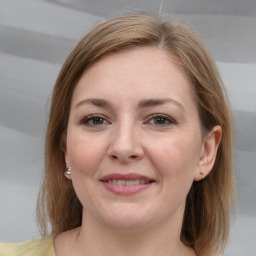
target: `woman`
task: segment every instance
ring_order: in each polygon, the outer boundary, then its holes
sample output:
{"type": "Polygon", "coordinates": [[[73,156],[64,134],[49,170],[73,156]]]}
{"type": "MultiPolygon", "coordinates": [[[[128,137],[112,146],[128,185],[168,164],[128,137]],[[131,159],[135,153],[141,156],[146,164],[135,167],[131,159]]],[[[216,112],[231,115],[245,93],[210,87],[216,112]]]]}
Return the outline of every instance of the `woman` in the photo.
{"type": "Polygon", "coordinates": [[[123,16],[106,21],[92,30],[79,42],[66,61],[57,80],[53,93],[45,147],[45,176],[38,203],[38,220],[44,238],[16,244],[7,244],[0,247],[3,255],[90,255],[144,255],[209,256],[222,254],[228,238],[230,217],[230,208],[235,199],[235,185],[232,164],[232,132],[230,112],[222,82],[212,58],[200,40],[191,29],[175,21],[163,21],[149,14],[138,13],[123,16]],[[47,230],[48,220],[51,226],[51,232],[47,230]]]}

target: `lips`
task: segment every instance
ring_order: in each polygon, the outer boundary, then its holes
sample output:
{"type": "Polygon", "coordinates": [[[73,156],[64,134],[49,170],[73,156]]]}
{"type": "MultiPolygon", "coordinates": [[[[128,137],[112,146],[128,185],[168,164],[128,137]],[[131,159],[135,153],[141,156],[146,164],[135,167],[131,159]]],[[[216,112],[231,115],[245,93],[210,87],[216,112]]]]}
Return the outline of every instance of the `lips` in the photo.
{"type": "Polygon", "coordinates": [[[116,194],[123,195],[132,195],[136,193],[140,192],[150,187],[155,181],[152,179],[146,176],[133,173],[128,174],[124,174],[112,173],[114,174],[107,175],[100,179],[106,189],[111,192],[116,194]]]}

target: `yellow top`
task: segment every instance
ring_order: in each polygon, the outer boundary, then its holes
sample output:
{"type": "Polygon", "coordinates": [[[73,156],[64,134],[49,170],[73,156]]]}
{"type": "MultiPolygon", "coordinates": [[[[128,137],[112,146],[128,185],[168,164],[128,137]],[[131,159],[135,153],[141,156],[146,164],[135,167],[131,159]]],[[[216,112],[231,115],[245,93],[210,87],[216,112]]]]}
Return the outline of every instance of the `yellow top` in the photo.
{"type": "Polygon", "coordinates": [[[0,243],[0,256],[51,256],[55,256],[55,253],[53,244],[53,240],[52,236],[46,236],[40,239],[35,239],[22,242],[14,243],[0,243]]]}

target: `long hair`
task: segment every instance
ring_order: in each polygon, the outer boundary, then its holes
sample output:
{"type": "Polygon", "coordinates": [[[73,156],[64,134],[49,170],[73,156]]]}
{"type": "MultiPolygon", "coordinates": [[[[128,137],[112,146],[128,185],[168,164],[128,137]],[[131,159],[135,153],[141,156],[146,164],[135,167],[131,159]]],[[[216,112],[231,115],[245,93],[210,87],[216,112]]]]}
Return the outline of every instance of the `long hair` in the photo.
{"type": "Polygon", "coordinates": [[[172,55],[187,74],[195,97],[201,124],[204,130],[209,131],[216,125],[220,125],[222,129],[222,137],[213,169],[203,181],[198,182],[194,181],[187,197],[181,236],[183,243],[195,249],[199,256],[211,255],[215,253],[222,253],[227,242],[230,226],[230,210],[235,201],[235,182],[232,163],[232,121],[228,102],[223,84],[213,59],[199,37],[187,26],[176,21],[162,19],[146,13],[135,13],[113,18],[98,25],[83,37],[68,57],[61,70],[53,90],[49,121],[46,134],[45,149],[45,175],[39,196],[37,209],[39,226],[43,235],[50,234],[55,235],[67,230],[80,226],[82,219],[82,206],[76,195],[71,182],[65,178],[63,174],[65,167],[65,157],[63,148],[69,116],[72,95],[77,83],[81,77],[94,63],[107,54],[141,46],[157,47],[172,55]],[[51,227],[50,233],[47,229],[49,223],[51,227]]]}

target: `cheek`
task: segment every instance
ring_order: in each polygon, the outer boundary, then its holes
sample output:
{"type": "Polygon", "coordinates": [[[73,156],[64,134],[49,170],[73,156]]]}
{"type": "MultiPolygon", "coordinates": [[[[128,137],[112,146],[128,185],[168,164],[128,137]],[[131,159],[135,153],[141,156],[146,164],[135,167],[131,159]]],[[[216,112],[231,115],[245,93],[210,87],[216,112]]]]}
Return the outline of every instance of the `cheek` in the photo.
{"type": "Polygon", "coordinates": [[[160,173],[162,177],[163,181],[171,182],[180,184],[184,182],[191,184],[197,167],[199,151],[199,145],[198,140],[189,138],[186,136],[178,134],[173,135],[175,136],[171,136],[167,139],[155,141],[153,144],[154,146],[153,152],[151,152],[152,160],[160,173]]]}
{"type": "Polygon", "coordinates": [[[69,133],[67,135],[67,157],[71,167],[72,167],[72,182],[77,195],[84,208],[89,208],[92,203],[97,201],[98,192],[95,188],[95,181],[97,181],[99,173],[98,172],[105,154],[104,144],[101,137],[101,139],[90,136],[90,134],[85,136],[82,132],[75,130],[70,129],[69,133]]]}
{"type": "Polygon", "coordinates": [[[167,210],[162,212],[174,213],[179,208],[183,211],[187,195],[192,185],[197,164],[197,159],[198,143],[194,140],[189,140],[184,135],[176,134],[168,138],[166,137],[162,140],[159,138],[153,142],[151,141],[148,145],[152,145],[148,150],[148,155],[150,155],[151,165],[153,165],[159,177],[158,184],[159,192],[158,203],[159,207],[163,207],[167,210]],[[151,148],[153,144],[155,148],[151,148]]]}
{"type": "Polygon", "coordinates": [[[88,175],[94,172],[94,171],[98,166],[104,156],[106,150],[104,147],[103,141],[98,138],[88,135],[85,136],[83,133],[75,132],[70,131],[67,137],[67,157],[70,164],[76,173],[79,173],[84,175],[88,175]]]}

